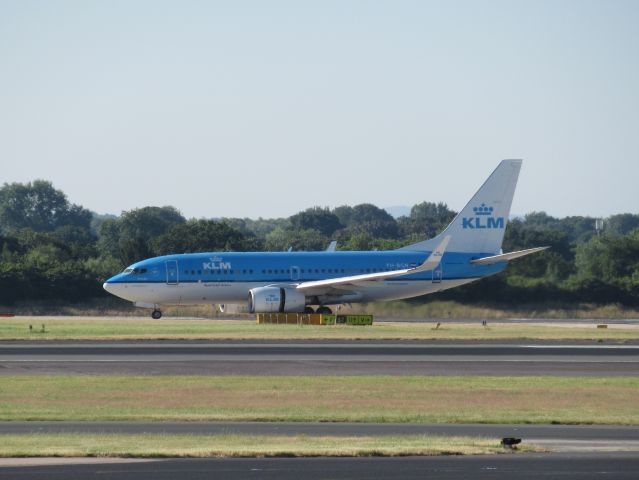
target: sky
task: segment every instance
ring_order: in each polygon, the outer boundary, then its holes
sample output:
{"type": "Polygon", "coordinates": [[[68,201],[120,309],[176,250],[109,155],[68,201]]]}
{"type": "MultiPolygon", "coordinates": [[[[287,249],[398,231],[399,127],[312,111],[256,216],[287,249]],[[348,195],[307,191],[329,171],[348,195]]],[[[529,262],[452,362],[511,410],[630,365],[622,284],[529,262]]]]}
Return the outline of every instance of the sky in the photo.
{"type": "Polygon", "coordinates": [[[540,210],[555,216],[639,213],[639,2],[635,1],[357,1],[68,1],[0,0],[0,184],[46,179],[67,194],[69,200],[97,212],[114,214],[149,205],[174,205],[187,217],[283,217],[315,205],[331,207],[369,202],[382,207],[440,200],[459,211],[502,158],[524,159],[512,211],[515,215],[540,210]]]}

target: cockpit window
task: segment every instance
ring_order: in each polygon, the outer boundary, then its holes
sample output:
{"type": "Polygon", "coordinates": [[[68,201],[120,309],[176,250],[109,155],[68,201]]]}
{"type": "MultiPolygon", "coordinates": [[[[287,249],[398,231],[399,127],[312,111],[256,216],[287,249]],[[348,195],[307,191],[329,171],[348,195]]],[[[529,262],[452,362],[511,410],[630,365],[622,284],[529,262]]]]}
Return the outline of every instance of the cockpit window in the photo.
{"type": "Polygon", "coordinates": [[[128,274],[142,274],[147,272],[147,269],[145,268],[132,268],[128,267],[130,268],[126,268],[123,273],[128,274]]]}

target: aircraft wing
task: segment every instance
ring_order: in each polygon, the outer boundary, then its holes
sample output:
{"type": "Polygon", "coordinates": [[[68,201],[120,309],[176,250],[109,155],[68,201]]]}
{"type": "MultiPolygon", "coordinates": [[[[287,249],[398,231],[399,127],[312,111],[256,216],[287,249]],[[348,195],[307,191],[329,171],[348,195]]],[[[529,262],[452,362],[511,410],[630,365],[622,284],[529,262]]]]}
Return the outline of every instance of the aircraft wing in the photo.
{"type": "Polygon", "coordinates": [[[502,261],[506,261],[521,257],[544,250],[550,247],[547,246],[539,247],[523,250],[492,256],[471,260],[471,264],[482,265],[488,265],[496,263],[502,261]]]}
{"type": "Polygon", "coordinates": [[[417,273],[424,271],[432,270],[438,266],[450,240],[451,236],[446,236],[424,262],[417,267],[397,270],[335,278],[300,283],[296,288],[299,290],[303,290],[321,287],[329,287],[341,285],[351,285],[362,282],[378,281],[393,277],[417,273]]]}

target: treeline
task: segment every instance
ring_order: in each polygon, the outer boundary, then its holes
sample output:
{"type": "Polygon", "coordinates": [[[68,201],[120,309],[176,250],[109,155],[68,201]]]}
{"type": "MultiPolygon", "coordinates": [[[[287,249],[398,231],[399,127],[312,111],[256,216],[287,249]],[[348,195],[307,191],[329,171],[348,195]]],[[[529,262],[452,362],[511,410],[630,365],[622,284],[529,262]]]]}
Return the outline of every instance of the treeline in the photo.
{"type": "MultiPolygon", "coordinates": [[[[172,206],[139,208],[124,212],[119,217],[97,215],[79,205],[71,204],[64,193],[54,188],[50,182],[40,180],[25,184],[5,184],[0,189],[0,304],[9,305],[19,301],[75,302],[106,295],[101,286],[104,280],[135,261],[157,255],[206,251],[245,251],[324,250],[331,240],[338,240],[338,249],[349,250],[392,249],[436,235],[451,221],[456,213],[442,203],[423,202],[412,207],[410,214],[396,219],[382,209],[370,204],[343,206],[332,209],[314,207],[287,218],[273,219],[221,218],[213,220],[187,219],[172,206]]],[[[549,250],[513,262],[503,273],[476,283],[426,298],[443,298],[475,303],[497,302],[507,304],[542,302],[639,305],[639,214],[618,214],[605,219],[603,232],[595,232],[595,219],[590,217],[569,217],[557,219],[540,211],[511,221],[506,231],[504,251],[549,245],[549,250]]]]}

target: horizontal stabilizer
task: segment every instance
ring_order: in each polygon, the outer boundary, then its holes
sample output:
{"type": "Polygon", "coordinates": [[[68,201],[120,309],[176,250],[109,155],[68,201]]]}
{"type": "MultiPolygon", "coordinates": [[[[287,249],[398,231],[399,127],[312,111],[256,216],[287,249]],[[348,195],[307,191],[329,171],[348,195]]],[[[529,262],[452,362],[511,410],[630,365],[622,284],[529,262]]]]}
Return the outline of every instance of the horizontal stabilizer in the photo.
{"type": "Polygon", "coordinates": [[[479,259],[471,260],[471,264],[482,265],[488,265],[496,263],[503,261],[507,261],[541,251],[550,247],[545,246],[543,247],[537,247],[529,249],[512,252],[507,253],[493,256],[486,257],[479,259]]]}

